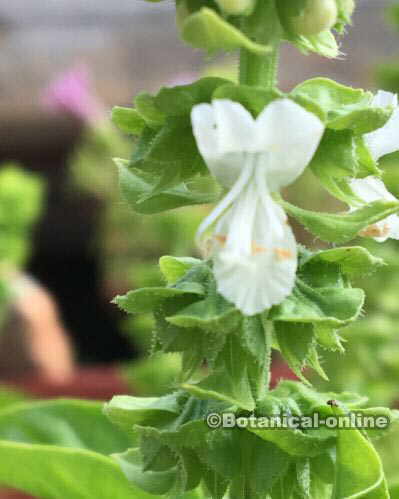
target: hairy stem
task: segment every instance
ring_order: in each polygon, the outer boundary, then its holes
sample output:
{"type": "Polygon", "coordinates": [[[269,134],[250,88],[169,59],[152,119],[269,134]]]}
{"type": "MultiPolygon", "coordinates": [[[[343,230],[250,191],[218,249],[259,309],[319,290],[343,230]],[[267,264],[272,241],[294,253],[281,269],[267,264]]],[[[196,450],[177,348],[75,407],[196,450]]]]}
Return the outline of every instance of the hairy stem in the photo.
{"type": "Polygon", "coordinates": [[[245,49],[241,50],[240,55],[239,78],[240,83],[253,86],[259,86],[269,89],[273,89],[277,83],[277,79],[279,55],[279,49],[281,37],[281,29],[275,3],[276,0],[265,0],[259,2],[253,14],[244,20],[242,24],[242,29],[245,34],[258,43],[269,47],[270,51],[262,55],[255,54],[245,49]]]}

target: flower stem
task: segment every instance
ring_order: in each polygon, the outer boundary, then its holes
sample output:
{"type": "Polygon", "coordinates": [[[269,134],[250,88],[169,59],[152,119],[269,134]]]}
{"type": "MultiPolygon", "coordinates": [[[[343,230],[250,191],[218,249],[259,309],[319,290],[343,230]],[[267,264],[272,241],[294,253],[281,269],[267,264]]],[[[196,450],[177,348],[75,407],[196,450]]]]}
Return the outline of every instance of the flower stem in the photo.
{"type": "Polygon", "coordinates": [[[262,55],[251,52],[246,49],[242,49],[240,53],[240,58],[239,79],[240,83],[253,86],[260,86],[270,90],[276,86],[277,82],[277,78],[279,55],[279,50],[281,35],[281,28],[275,2],[277,0],[262,0],[257,6],[253,14],[244,20],[242,24],[242,31],[253,40],[260,44],[270,47],[270,51],[262,55]]]}
{"type": "Polygon", "coordinates": [[[251,53],[247,49],[242,49],[240,55],[239,82],[243,84],[254,86],[261,86],[267,89],[273,89],[277,83],[277,77],[279,53],[278,44],[275,44],[269,54],[262,56],[251,53]]]}

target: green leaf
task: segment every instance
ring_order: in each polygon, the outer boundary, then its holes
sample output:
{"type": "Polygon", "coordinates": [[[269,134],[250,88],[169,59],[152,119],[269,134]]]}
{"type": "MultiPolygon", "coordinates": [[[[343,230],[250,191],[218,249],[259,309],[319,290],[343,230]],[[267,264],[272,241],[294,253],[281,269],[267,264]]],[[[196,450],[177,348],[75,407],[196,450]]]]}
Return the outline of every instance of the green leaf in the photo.
{"type": "Polygon", "coordinates": [[[107,455],[113,452],[123,451],[129,444],[129,440],[123,432],[112,425],[102,413],[102,403],[79,400],[66,400],[60,399],[49,401],[18,403],[0,411],[0,440],[9,440],[32,444],[47,444],[86,449],[107,455]]]}
{"type": "Polygon", "coordinates": [[[191,124],[188,118],[187,117],[168,117],[163,126],[159,129],[155,135],[151,134],[143,133],[137,150],[133,155],[130,167],[137,168],[162,178],[166,171],[174,178],[180,178],[180,181],[191,177],[197,173],[207,173],[203,160],[198,151],[195,139],[192,132],[191,124]]]}
{"type": "Polygon", "coordinates": [[[274,324],[276,337],[281,353],[289,366],[299,379],[306,384],[310,384],[309,383],[302,373],[302,369],[306,366],[307,361],[315,345],[315,338],[312,324],[289,323],[275,322],[274,324]]]}
{"type": "Polygon", "coordinates": [[[119,499],[127,499],[133,497],[137,499],[148,499],[152,497],[129,484],[116,462],[106,456],[82,449],[74,449],[43,445],[33,445],[11,442],[0,442],[0,482],[3,486],[15,488],[43,499],[87,498],[106,499],[112,498],[119,499]]]}
{"type": "Polygon", "coordinates": [[[119,178],[121,191],[123,196],[131,208],[133,208],[137,213],[148,214],[157,213],[183,206],[199,204],[205,204],[215,202],[216,198],[213,193],[190,190],[189,185],[185,183],[181,183],[174,187],[167,189],[153,197],[151,195],[155,188],[158,182],[157,178],[150,174],[143,172],[136,168],[129,167],[129,161],[118,159],[114,159],[119,171],[119,178]]]}
{"type": "Polygon", "coordinates": [[[120,466],[125,476],[131,483],[150,494],[161,495],[165,494],[171,490],[175,482],[177,470],[174,468],[163,471],[143,471],[143,465],[140,453],[138,449],[130,449],[122,454],[114,454],[113,457],[120,466]]]}
{"type": "Polygon", "coordinates": [[[332,80],[325,78],[315,78],[306,81],[298,86],[292,91],[292,95],[297,96],[303,96],[317,103],[327,115],[327,127],[339,131],[347,130],[352,132],[357,135],[362,135],[382,127],[390,118],[392,114],[392,109],[388,108],[380,108],[372,106],[372,94],[359,89],[355,89],[340,84],[332,80]]]}
{"type": "Polygon", "coordinates": [[[279,305],[275,307],[271,310],[269,318],[275,321],[307,323],[317,323],[320,325],[336,328],[341,327],[356,319],[360,313],[364,302],[364,293],[362,289],[346,288],[321,288],[313,289],[298,278],[297,282],[292,294],[279,305]]]}
{"type": "Polygon", "coordinates": [[[145,121],[139,113],[135,109],[117,106],[112,109],[112,120],[115,125],[121,130],[126,133],[134,135],[139,135],[144,129],[146,125],[145,121]]]}
{"type": "Polygon", "coordinates": [[[187,273],[187,271],[195,265],[200,264],[201,260],[194,258],[188,257],[184,257],[162,256],[159,261],[160,269],[169,286],[174,284],[187,273]]]}
{"type": "Polygon", "coordinates": [[[253,433],[262,439],[273,443],[289,455],[296,457],[314,457],[326,451],[333,443],[335,439],[333,434],[329,437],[323,438],[317,435],[313,435],[310,433],[305,433],[297,429],[273,428],[275,429],[261,429],[249,428],[249,431],[253,433]]]}
{"type": "Polygon", "coordinates": [[[271,499],[284,499],[291,498],[296,480],[296,469],[294,464],[292,464],[284,476],[277,481],[272,490],[271,495],[271,499]]]}
{"type": "Polygon", "coordinates": [[[178,288],[172,287],[153,287],[143,288],[128,292],[126,295],[114,297],[113,303],[117,304],[121,309],[129,313],[145,313],[153,311],[154,309],[166,299],[187,295],[204,295],[204,290],[201,284],[193,282],[188,282],[178,288]]]}
{"type": "Polygon", "coordinates": [[[356,237],[362,230],[375,223],[399,211],[399,202],[395,201],[376,201],[354,211],[349,213],[336,214],[313,212],[296,207],[285,201],[280,201],[280,203],[288,213],[301,223],[314,235],[327,242],[342,243],[346,242],[356,237]]]}
{"type": "Polygon", "coordinates": [[[338,432],[337,445],[336,498],[341,498],[352,499],[363,497],[369,499],[388,499],[389,495],[383,470],[381,460],[373,447],[361,433],[355,429],[345,429],[338,432]]]}
{"type": "Polygon", "coordinates": [[[396,428],[399,422],[399,411],[383,407],[373,407],[371,408],[364,408],[356,409],[355,413],[360,414],[365,417],[369,417],[370,416],[374,418],[381,417],[385,418],[390,421],[388,426],[384,428],[372,427],[365,429],[366,435],[371,439],[378,439],[387,435],[391,431],[396,428]]]}
{"type": "Polygon", "coordinates": [[[296,485],[301,497],[306,498],[306,499],[311,498],[311,475],[310,464],[309,459],[302,459],[296,462],[296,485]]]}
{"type": "Polygon", "coordinates": [[[184,41],[196,48],[204,49],[210,53],[214,53],[218,51],[231,51],[242,48],[259,55],[264,55],[270,52],[270,47],[258,44],[252,41],[248,38],[238,29],[222,18],[214,11],[214,10],[204,7],[187,17],[182,24],[181,29],[181,34],[184,41]]]}
{"type": "Polygon", "coordinates": [[[211,101],[213,93],[220,87],[229,82],[226,79],[214,77],[205,77],[191,84],[178,86],[170,88],[166,87],[162,88],[155,97],[155,104],[162,112],[169,116],[179,116],[190,115],[192,108],[197,104],[211,101]]]}
{"type": "Polygon", "coordinates": [[[228,481],[220,475],[209,469],[204,469],[203,476],[203,481],[205,485],[206,491],[211,495],[212,499],[223,499],[226,493],[228,485],[228,481]]]}
{"type": "Polygon", "coordinates": [[[368,250],[360,246],[355,246],[353,247],[346,247],[334,248],[317,252],[308,257],[302,264],[301,269],[307,271],[311,275],[316,267],[317,269],[320,262],[325,262],[330,264],[334,264],[338,267],[339,271],[350,276],[365,275],[369,274],[385,264],[381,258],[373,256],[368,250]]]}
{"type": "Polygon", "coordinates": [[[165,120],[165,115],[157,106],[154,96],[153,96],[146,92],[141,92],[135,97],[134,103],[139,114],[145,121],[149,126],[157,128],[163,124],[165,120]]]}
{"type": "Polygon", "coordinates": [[[371,103],[372,98],[372,94],[359,89],[355,89],[345,86],[327,78],[323,78],[319,77],[305,81],[294,88],[291,95],[303,95],[313,100],[329,115],[349,106],[364,106],[371,103]]]}
{"type": "Polygon", "coordinates": [[[238,327],[241,319],[241,314],[228,302],[220,295],[209,296],[204,300],[198,301],[182,309],[177,313],[172,316],[168,316],[166,319],[169,323],[180,327],[189,328],[199,328],[205,331],[214,331],[226,333],[238,327]]]}
{"type": "Polygon", "coordinates": [[[174,418],[180,411],[176,393],[159,398],[151,397],[114,396],[110,402],[104,405],[104,414],[115,424],[121,427],[126,431],[131,432],[134,425],[141,424],[146,424],[154,421],[158,423],[168,421],[174,418]]]}
{"type": "Polygon", "coordinates": [[[371,174],[375,175],[379,175],[380,173],[374,161],[370,161],[366,154],[366,150],[362,140],[355,136],[351,130],[335,130],[327,129],[317,150],[310,164],[311,170],[318,178],[324,187],[335,197],[348,204],[355,206],[364,204],[364,202],[355,195],[349,185],[349,179],[353,177],[363,177],[371,174]]]}
{"type": "Polygon", "coordinates": [[[218,87],[213,94],[213,99],[228,99],[237,102],[241,104],[256,117],[261,113],[266,106],[274,100],[282,96],[283,94],[277,90],[267,90],[262,87],[257,87],[246,85],[237,85],[230,83],[218,87]]]}
{"type": "Polygon", "coordinates": [[[221,401],[240,408],[250,411],[254,410],[255,404],[252,395],[246,367],[243,367],[240,374],[234,377],[228,376],[222,372],[214,372],[198,384],[183,383],[182,388],[191,394],[201,399],[206,400],[212,399],[221,401]]]}
{"type": "Polygon", "coordinates": [[[242,348],[236,335],[229,334],[226,340],[226,343],[222,351],[219,355],[216,361],[213,372],[206,378],[195,385],[186,383],[181,386],[190,393],[202,399],[211,399],[220,400],[239,407],[246,410],[252,411],[255,407],[255,403],[248,374],[246,358],[247,354],[242,348]]]}
{"type": "MultiPolygon", "coordinates": [[[[216,290],[216,283],[208,266],[204,265],[203,267],[206,274],[206,280],[201,280],[206,289],[205,294],[205,299],[198,301],[178,310],[176,314],[166,316],[166,321],[173,325],[185,328],[198,328],[206,332],[219,332],[224,335],[238,327],[242,317],[232,304],[223,298],[216,290]]],[[[188,273],[184,278],[190,283],[191,278],[188,273]]],[[[180,280],[175,286],[180,287],[180,280]]],[[[189,273],[194,271],[194,267],[189,273]]]]}
{"type": "Polygon", "coordinates": [[[358,135],[362,135],[373,131],[384,126],[391,117],[392,115],[392,108],[367,107],[362,109],[358,109],[348,112],[337,112],[335,117],[332,117],[328,124],[329,129],[342,130],[346,129],[351,130],[358,135]]]}
{"type": "Polygon", "coordinates": [[[206,464],[222,476],[230,480],[241,476],[248,490],[248,497],[262,497],[273,487],[276,482],[286,471],[289,464],[289,456],[271,443],[263,441],[249,432],[236,429],[222,430],[210,431],[208,439],[208,447],[206,453],[202,458],[206,464]]]}

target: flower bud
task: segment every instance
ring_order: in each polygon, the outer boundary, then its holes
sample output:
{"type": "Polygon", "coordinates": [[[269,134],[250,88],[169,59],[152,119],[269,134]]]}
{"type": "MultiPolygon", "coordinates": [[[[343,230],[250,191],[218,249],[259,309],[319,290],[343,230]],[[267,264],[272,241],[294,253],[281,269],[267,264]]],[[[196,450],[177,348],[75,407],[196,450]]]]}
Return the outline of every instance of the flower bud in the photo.
{"type": "MultiPolygon", "coordinates": [[[[336,0],[280,0],[277,2],[280,18],[282,24],[288,32],[298,35],[309,36],[317,34],[330,29],[337,23],[338,11],[336,0]]],[[[352,0],[347,0],[349,4],[352,0]]]]}
{"type": "Polygon", "coordinates": [[[253,10],[255,6],[256,0],[216,0],[216,2],[222,11],[224,13],[228,15],[249,15],[253,10]]]}

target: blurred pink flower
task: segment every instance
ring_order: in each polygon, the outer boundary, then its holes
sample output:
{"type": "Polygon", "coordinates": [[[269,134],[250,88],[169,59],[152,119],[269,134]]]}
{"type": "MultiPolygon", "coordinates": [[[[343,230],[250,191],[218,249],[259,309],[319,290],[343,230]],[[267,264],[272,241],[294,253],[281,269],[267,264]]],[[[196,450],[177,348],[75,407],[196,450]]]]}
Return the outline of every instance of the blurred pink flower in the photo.
{"type": "Polygon", "coordinates": [[[71,114],[86,122],[90,121],[95,121],[104,117],[105,112],[104,107],[95,94],[91,85],[88,68],[81,65],[64,72],[57,76],[48,86],[44,91],[42,97],[42,102],[45,107],[53,111],[60,112],[66,112],[71,114]]]}

